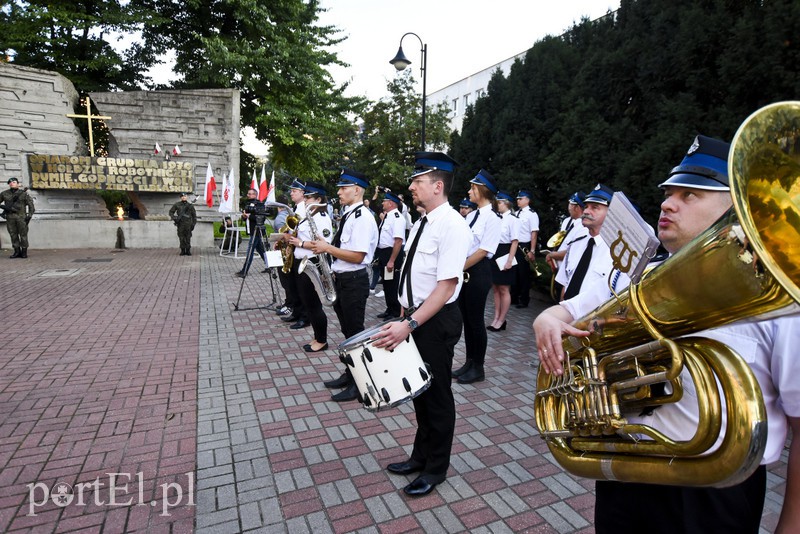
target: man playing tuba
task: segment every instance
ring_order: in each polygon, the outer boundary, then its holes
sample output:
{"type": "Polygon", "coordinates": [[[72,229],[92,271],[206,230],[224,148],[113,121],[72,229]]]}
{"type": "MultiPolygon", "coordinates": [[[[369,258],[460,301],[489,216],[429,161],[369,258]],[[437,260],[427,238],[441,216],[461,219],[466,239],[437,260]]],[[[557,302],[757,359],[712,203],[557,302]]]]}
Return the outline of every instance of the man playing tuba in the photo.
{"type": "MultiPolygon", "coordinates": [[[[750,477],[733,486],[722,488],[673,486],[600,480],[596,484],[595,526],[598,533],[627,531],[634,525],[647,525],[648,531],[669,533],[680,532],[758,533],[766,489],[766,464],[779,459],[790,426],[795,437],[800,433],[800,361],[794,349],[800,340],[800,321],[794,316],[751,323],[737,323],[705,331],[698,335],[720,341],[731,347],[747,361],[760,385],[768,421],[766,448],[760,465],[750,477]]],[[[658,226],[659,239],[670,254],[676,253],[729,210],[732,204],[727,169],[727,161],[730,145],[704,136],[698,136],[683,161],[660,186],[664,194],[658,226]]],[[[563,357],[562,336],[587,337],[590,333],[571,326],[573,320],[589,312],[610,297],[609,287],[605,281],[599,281],[582,293],[542,312],[534,322],[540,364],[545,373],[563,375],[563,357]]],[[[690,440],[698,427],[698,404],[692,380],[684,376],[682,400],[639,414],[624,414],[628,422],[648,425],[676,440],[690,440]]],[[[777,532],[800,532],[800,443],[794,438],[789,454],[785,501],[777,532]]],[[[616,291],[620,291],[629,281],[624,274],[617,277],[616,291]]]]}

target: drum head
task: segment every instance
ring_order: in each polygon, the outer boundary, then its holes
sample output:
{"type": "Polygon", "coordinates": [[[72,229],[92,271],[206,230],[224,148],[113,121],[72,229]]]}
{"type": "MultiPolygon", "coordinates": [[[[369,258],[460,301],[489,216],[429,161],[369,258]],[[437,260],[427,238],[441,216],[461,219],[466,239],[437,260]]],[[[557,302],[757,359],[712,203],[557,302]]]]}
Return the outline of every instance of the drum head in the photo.
{"type": "Polygon", "coordinates": [[[393,318],[377,325],[369,329],[367,329],[343,341],[339,346],[339,350],[346,350],[355,346],[362,344],[379,331],[386,325],[393,322],[401,321],[403,319],[393,318]]]}

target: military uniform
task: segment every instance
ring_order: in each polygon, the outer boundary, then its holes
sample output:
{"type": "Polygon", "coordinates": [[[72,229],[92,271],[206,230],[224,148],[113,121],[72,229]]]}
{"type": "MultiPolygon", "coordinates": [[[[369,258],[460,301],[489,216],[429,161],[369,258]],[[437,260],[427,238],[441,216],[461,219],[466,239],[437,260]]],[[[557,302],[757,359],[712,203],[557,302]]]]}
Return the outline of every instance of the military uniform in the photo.
{"type": "MultiPolygon", "coordinates": [[[[28,223],[35,211],[34,202],[30,195],[25,191],[17,187],[13,187],[0,193],[0,205],[4,208],[3,215],[6,219],[7,225],[7,229],[10,235],[14,252],[10,258],[27,258],[28,238],[28,223]]],[[[15,177],[8,180],[8,184],[16,183],[18,186],[18,181],[15,177]]]]}
{"type": "MultiPolygon", "coordinates": [[[[383,273],[392,255],[396,240],[400,239],[401,244],[405,243],[406,223],[398,208],[393,208],[386,213],[378,228],[379,236],[377,249],[375,254],[377,259],[377,269],[383,273]]],[[[393,275],[388,279],[384,278],[384,296],[386,304],[386,310],[377,317],[385,319],[400,316],[400,305],[398,300],[397,289],[398,279],[396,275],[401,269],[404,257],[402,248],[394,260],[393,275]]],[[[386,192],[386,199],[401,205],[400,199],[391,192],[386,192]]]]}
{"type": "Polygon", "coordinates": [[[195,207],[186,198],[188,194],[183,194],[180,201],[175,203],[169,210],[169,215],[173,220],[177,227],[177,233],[180,241],[181,255],[191,255],[191,241],[192,231],[195,226],[197,219],[195,207]]]}

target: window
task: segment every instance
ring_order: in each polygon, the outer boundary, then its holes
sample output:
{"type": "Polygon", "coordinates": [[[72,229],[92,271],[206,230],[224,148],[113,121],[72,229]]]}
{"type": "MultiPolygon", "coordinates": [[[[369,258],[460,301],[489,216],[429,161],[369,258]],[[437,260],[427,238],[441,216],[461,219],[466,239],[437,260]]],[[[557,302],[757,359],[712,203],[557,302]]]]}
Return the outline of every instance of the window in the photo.
{"type": "Polygon", "coordinates": [[[452,102],[451,111],[455,114],[459,113],[458,112],[458,99],[456,98],[452,100],[452,102]]]}
{"type": "Polygon", "coordinates": [[[476,100],[481,97],[484,96],[484,89],[482,88],[475,91],[475,98],[476,100]]]}
{"type": "Polygon", "coordinates": [[[468,94],[467,94],[463,96],[464,109],[466,110],[466,109],[469,105],[469,99],[470,95],[468,94]]]}

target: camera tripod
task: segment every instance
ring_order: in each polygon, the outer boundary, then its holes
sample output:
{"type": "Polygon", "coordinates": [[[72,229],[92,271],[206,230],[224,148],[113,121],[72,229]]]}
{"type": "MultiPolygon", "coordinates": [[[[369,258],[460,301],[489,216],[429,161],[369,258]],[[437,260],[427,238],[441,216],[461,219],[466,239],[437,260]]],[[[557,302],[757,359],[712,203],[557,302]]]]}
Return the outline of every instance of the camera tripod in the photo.
{"type": "Polygon", "coordinates": [[[258,219],[256,227],[250,238],[247,251],[245,257],[245,263],[242,269],[242,278],[236,302],[234,304],[234,311],[242,311],[258,309],[273,309],[278,302],[280,295],[280,287],[276,291],[277,269],[280,267],[270,267],[264,262],[269,274],[272,301],[265,306],[257,306],[244,308],[240,308],[239,305],[244,285],[250,269],[255,251],[257,247],[257,243],[261,243],[266,253],[266,245],[267,241],[264,237],[264,224],[258,224],[258,219]]]}

